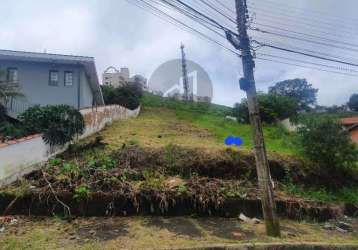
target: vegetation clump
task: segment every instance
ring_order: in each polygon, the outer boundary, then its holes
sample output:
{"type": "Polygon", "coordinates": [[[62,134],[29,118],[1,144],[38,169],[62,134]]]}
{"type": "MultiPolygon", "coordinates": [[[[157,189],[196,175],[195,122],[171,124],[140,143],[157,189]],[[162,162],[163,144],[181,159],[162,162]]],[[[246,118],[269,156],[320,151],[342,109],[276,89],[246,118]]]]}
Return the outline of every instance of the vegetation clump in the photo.
{"type": "MultiPolygon", "coordinates": [[[[264,94],[266,93],[258,93],[257,99],[259,106],[260,114],[262,121],[271,124],[287,118],[292,118],[296,117],[298,109],[297,102],[292,98],[274,93],[264,94]]],[[[234,116],[237,117],[238,121],[242,123],[249,123],[249,115],[247,99],[243,99],[241,103],[236,103],[234,107],[233,112],[234,116]]]]}
{"type": "Polygon", "coordinates": [[[310,110],[312,106],[316,104],[316,98],[318,90],[312,87],[312,84],[309,84],[306,79],[301,79],[295,78],[297,79],[291,79],[282,81],[277,83],[273,86],[269,88],[269,93],[276,94],[288,97],[294,100],[298,106],[299,110],[306,110],[306,111],[310,110]]]}
{"type": "Polygon", "coordinates": [[[336,120],[326,117],[322,117],[320,118],[312,118],[304,120],[302,126],[299,127],[298,132],[298,139],[303,155],[312,161],[317,163],[322,167],[326,168],[327,171],[345,168],[353,168],[358,160],[358,150],[356,145],[351,140],[348,131],[344,130],[340,124],[336,120]]]}
{"type": "Polygon", "coordinates": [[[43,138],[45,142],[51,145],[63,145],[71,141],[75,136],[83,133],[85,125],[84,120],[80,112],[74,108],[67,105],[55,105],[41,106],[37,105],[28,109],[19,116],[24,125],[28,133],[43,133],[43,138]]]}
{"type": "Polygon", "coordinates": [[[126,84],[123,86],[115,88],[115,87],[108,85],[103,85],[101,86],[105,104],[109,105],[111,104],[115,104],[126,107],[127,108],[133,110],[137,108],[140,104],[140,98],[142,97],[143,93],[141,85],[138,83],[135,83],[131,84],[126,84]]]}
{"type": "MultiPolygon", "coordinates": [[[[327,117],[321,117],[319,118],[308,118],[304,120],[298,130],[297,137],[298,146],[303,157],[311,161],[311,169],[314,169],[315,163],[318,167],[316,173],[318,178],[330,180],[326,184],[331,190],[341,186],[342,180],[356,179],[357,177],[358,147],[351,140],[348,131],[344,130],[340,124],[334,119],[327,117]]],[[[352,185],[356,185],[353,182],[352,185]]]]}
{"type": "Polygon", "coordinates": [[[353,111],[354,111],[358,112],[358,94],[352,94],[350,98],[348,103],[348,107],[353,111]]]}

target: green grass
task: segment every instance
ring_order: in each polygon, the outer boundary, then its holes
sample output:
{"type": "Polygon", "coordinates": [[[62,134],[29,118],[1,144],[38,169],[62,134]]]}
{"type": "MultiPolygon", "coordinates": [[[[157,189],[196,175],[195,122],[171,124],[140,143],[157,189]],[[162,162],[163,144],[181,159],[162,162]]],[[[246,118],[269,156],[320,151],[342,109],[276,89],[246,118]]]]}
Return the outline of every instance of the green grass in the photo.
{"type": "Polygon", "coordinates": [[[284,191],[288,194],[307,199],[316,201],[329,202],[344,202],[349,203],[358,204],[358,188],[353,188],[343,187],[339,189],[335,192],[331,192],[326,190],[322,188],[321,189],[315,188],[306,188],[290,183],[285,185],[284,186],[284,191]]]}
{"type": "MultiPolygon", "coordinates": [[[[177,101],[145,93],[142,99],[143,106],[146,107],[159,108],[159,107],[168,109],[174,112],[177,119],[184,123],[189,123],[197,127],[204,128],[214,135],[216,143],[223,145],[225,138],[230,135],[241,137],[244,141],[243,148],[248,149],[252,148],[251,132],[251,128],[249,124],[241,124],[231,120],[225,119],[225,116],[231,115],[232,109],[229,107],[214,104],[192,103],[177,101]]],[[[268,150],[270,151],[283,153],[293,155],[297,153],[294,143],[294,135],[285,131],[282,127],[273,125],[265,125],[264,130],[265,142],[268,150]]]]}

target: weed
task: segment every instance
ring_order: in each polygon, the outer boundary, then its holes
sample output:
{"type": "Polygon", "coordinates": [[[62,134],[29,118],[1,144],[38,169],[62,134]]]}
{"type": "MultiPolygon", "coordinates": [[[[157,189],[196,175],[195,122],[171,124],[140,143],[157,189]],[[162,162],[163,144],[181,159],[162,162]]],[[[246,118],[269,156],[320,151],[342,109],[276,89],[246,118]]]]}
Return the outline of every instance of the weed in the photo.
{"type": "Polygon", "coordinates": [[[90,197],[91,193],[89,189],[85,186],[80,186],[75,189],[75,193],[73,197],[75,199],[78,201],[82,201],[88,199],[90,197]]]}
{"type": "Polygon", "coordinates": [[[237,184],[234,184],[230,185],[219,188],[218,192],[228,198],[235,198],[237,197],[242,198],[246,198],[247,196],[246,190],[238,185],[237,184]]]}
{"type": "Polygon", "coordinates": [[[115,167],[116,163],[116,161],[110,156],[107,155],[105,156],[101,159],[101,167],[106,170],[113,169],[115,167]]]}
{"type": "Polygon", "coordinates": [[[326,202],[345,202],[349,203],[358,204],[358,188],[349,188],[345,187],[340,189],[335,192],[330,192],[322,188],[308,188],[290,183],[283,185],[284,191],[291,195],[293,195],[311,200],[326,202]]]}
{"type": "Polygon", "coordinates": [[[78,167],[76,164],[69,162],[68,163],[64,163],[61,168],[59,172],[60,175],[63,175],[72,174],[76,176],[78,176],[80,173],[79,165],[78,167]]]}
{"type": "Polygon", "coordinates": [[[144,170],[142,173],[144,178],[144,182],[140,185],[144,188],[153,189],[162,189],[164,188],[165,180],[165,176],[160,173],[156,171],[148,170],[144,170]]]}
{"type": "Polygon", "coordinates": [[[180,195],[186,194],[188,190],[185,184],[181,184],[177,186],[176,189],[177,194],[180,195]]]}
{"type": "Polygon", "coordinates": [[[48,163],[49,165],[53,167],[56,166],[60,165],[62,162],[62,160],[57,158],[52,158],[54,159],[50,159],[48,163]]]}

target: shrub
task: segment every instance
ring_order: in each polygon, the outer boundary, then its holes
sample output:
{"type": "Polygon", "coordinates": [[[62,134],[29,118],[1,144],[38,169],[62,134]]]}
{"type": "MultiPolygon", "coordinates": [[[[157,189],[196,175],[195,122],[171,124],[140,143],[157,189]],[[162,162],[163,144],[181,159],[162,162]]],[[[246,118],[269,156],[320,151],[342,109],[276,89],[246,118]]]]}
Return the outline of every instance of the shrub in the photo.
{"type": "MultiPolygon", "coordinates": [[[[266,94],[264,93],[260,93],[257,95],[257,99],[259,107],[260,115],[263,122],[269,123],[273,123],[283,119],[296,116],[298,108],[297,103],[294,99],[284,96],[273,93],[266,94]]],[[[249,123],[249,117],[248,104],[246,99],[243,99],[240,104],[235,104],[233,112],[236,117],[237,117],[239,122],[244,123],[249,123]]]]}
{"type": "Polygon", "coordinates": [[[25,127],[29,133],[43,133],[43,138],[45,142],[51,145],[63,145],[72,140],[75,135],[83,133],[84,127],[84,121],[81,113],[77,110],[67,105],[55,105],[53,106],[43,106],[45,107],[35,106],[30,108],[21,114],[20,118],[23,122],[25,127]]]}
{"type": "Polygon", "coordinates": [[[353,167],[358,160],[358,150],[355,144],[351,140],[348,131],[344,130],[336,121],[328,117],[323,117],[319,118],[308,118],[304,120],[302,126],[299,127],[298,132],[298,142],[303,155],[310,160],[319,164],[318,165],[327,169],[336,170],[343,167],[353,167]]]}
{"type": "Polygon", "coordinates": [[[5,107],[0,103],[0,123],[6,121],[6,114],[7,112],[5,107]]]}
{"type": "Polygon", "coordinates": [[[15,124],[10,123],[5,121],[0,123],[0,134],[5,136],[9,138],[9,139],[18,138],[28,135],[24,127],[23,129],[23,126],[15,124]]]}
{"type": "Polygon", "coordinates": [[[115,104],[120,105],[132,110],[136,109],[140,104],[140,98],[141,98],[143,94],[141,86],[138,84],[134,83],[132,84],[127,84],[123,86],[118,88],[114,88],[113,86],[100,86],[102,87],[102,91],[105,103],[108,104],[115,104]]]}

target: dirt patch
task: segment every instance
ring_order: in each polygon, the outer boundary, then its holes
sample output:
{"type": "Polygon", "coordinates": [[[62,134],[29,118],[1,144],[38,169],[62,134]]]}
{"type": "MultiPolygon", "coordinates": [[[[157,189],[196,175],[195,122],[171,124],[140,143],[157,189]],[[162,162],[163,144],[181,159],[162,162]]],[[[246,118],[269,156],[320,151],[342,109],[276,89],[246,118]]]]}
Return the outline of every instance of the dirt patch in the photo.
{"type": "Polygon", "coordinates": [[[145,226],[156,227],[160,229],[165,229],[177,235],[185,236],[193,238],[197,238],[203,236],[201,230],[197,228],[195,224],[190,220],[186,219],[182,217],[176,217],[172,218],[169,220],[165,218],[161,217],[150,217],[145,220],[144,224],[145,226]]]}
{"type": "MultiPolygon", "coordinates": [[[[77,224],[76,227],[78,228],[76,233],[81,239],[86,239],[99,241],[103,241],[112,240],[118,237],[123,236],[128,234],[128,225],[125,221],[120,218],[116,217],[109,218],[104,218],[100,221],[94,218],[90,218],[84,222],[83,220],[81,224],[77,224]]],[[[82,242],[86,242],[84,241],[82,240],[82,242]]]]}
{"type": "Polygon", "coordinates": [[[205,230],[209,232],[213,235],[220,238],[235,240],[244,240],[242,239],[249,240],[255,238],[255,234],[251,231],[243,229],[241,224],[240,223],[237,219],[211,218],[198,218],[197,223],[205,230]]]}

